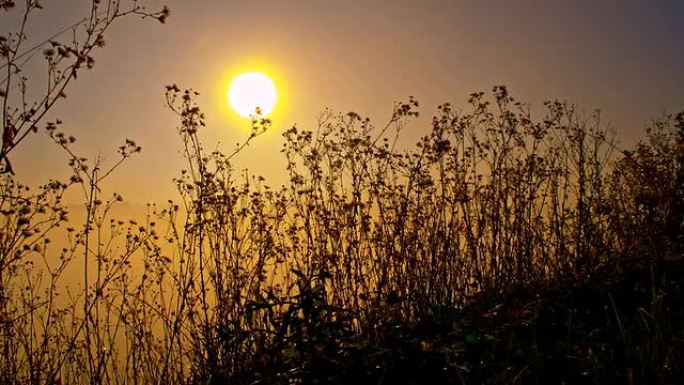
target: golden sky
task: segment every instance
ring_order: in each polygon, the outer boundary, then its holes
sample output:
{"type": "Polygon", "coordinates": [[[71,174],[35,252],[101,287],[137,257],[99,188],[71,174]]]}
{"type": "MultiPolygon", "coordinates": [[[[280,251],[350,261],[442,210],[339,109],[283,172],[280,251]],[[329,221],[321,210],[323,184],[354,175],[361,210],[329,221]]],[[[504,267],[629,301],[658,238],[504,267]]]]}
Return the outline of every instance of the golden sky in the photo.
{"type": "MultiPolygon", "coordinates": [[[[172,13],[165,26],[152,20],[126,19],[112,28],[106,36],[107,46],[96,54],[96,65],[67,90],[68,97],[53,113],[65,122],[64,130],[78,138],[76,150],[88,158],[100,154],[114,162],[117,148],[125,138],[136,139],[144,151],[125,164],[107,183],[135,203],[174,197],[171,179],[178,174],[182,163],[174,116],[164,108],[164,86],[173,83],[199,91],[209,125],[203,134],[207,148],[218,147],[228,152],[249,133],[249,123],[230,111],[224,98],[231,78],[242,71],[261,71],[274,78],[279,94],[272,131],[257,139],[238,159],[238,167],[247,167],[276,184],[284,182],[280,133],[295,124],[305,129],[313,127],[317,113],[327,107],[340,112],[355,111],[380,125],[389,117],[393,103],[413,95],[421,102],[421,118],[407,127],[406,143],[427,132],[429,121],[438,104],[448,101],[466,109],[467,94],[504,83],[519,100],[532,102],[534,112],[542,113],[541,101],[558,98],[574,102],[589,110],[600,108],[626,144],[631,143],[652,118],[684,109],[683,44],[684,40],[683,3],[677,0],[547,1],[542,0],[502,1],[413,0],[369,1],[267,1],[171,0],[147,2],[151,9],[167,3],[172,13]]],[[[36,134],[13,154],[13,164],[20,178],[36,183],[69,175],[63,154],[41,134],[36,134]]],[[[29,31],[42,39],[88,14],[87,0],[44,1],[45,9],[29,31]]],[[[0,29],[3,34],[13,26],[12,13],[0,17],[0,29]]]]}

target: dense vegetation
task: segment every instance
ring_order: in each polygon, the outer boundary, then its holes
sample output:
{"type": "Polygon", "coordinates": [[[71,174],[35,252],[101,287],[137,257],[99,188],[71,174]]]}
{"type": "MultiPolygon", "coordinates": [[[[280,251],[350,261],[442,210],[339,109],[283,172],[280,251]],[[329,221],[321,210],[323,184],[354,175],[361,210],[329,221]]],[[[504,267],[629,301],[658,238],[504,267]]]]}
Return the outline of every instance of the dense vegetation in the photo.
{"type": "MultiPolygon", "coordinates": [[[[207,152],[200,137],[205,121],[193,91],[182,91],[175,85],[166,87],[167,107],[179,117],[177,132],[187,164],[175,181],[179,195],[162,207],[151,206],[143,222],[113,217],[110,210],[122,200],[120,195],[103,196],[104,180],[117,168],[78,156],[58,121],[43,123],[31,105],[4,110],[3,133],[13,126],[12,148],[3,141],[3,172],[0,185],[0,384],[352,384],[422,384],[679,383],[683,378],[684,271],[681,262],[684,243],[684,112],[655,121],[634,150],[620,150],[598,114],[585,115],[568,103],[548,102],[542,115],[533,117],[527,104],[517,102],[504,87],[495,87],[491,94],[473,93],[463,111],[448,104],[441,105],[422,139],[409,149],[396,144],[402,129],[418,115],[416,100],[397,104],[387,125],[378,127],[354,113],[339,115],[325,110],[313,131],[294,127],[283,133],[289,183],[277,188],[247,171],[235,172],[230,161],[270,127],[270,120],[255,116],[250,137],[232,153],[207,152]],[[22,133],[38,132],[39,125],[68,156],[73,174],[69,181],[51,181],[36,191],[20,184],[21,177],[10,173],[9,153],[22,133]],[[82,190],[84,223],[72,220],[63,199],[66,190],[82,190]]],[[[85,46],[44,53],[52,74],[67,82],[88,60],[109,22],[95,18],[85,46]]],[[[141,150],[129,139],[120,148],[121,162],[141,150]]],[[[66,83],[58,83],[45,96],[50,104],[59,99],[66,83]]],[[[5,41],[10,68],[19,49],[5,41]]],[[[8,76],[3,100],[11,100],[8,76]]],[[[168,11],[143,16],[166,17],[168,11]]]]}
{"type": "MultiPolygon", "coordinates": [[[[325,111],[315,132],[292,128],[283,134],[290,184],[273,190],[259,177],[232,172],[229,155],[204,151],[199,136],[205,120],[191,92],[169,86],[167,104],[181,118],[178,130],[188,164],[176,181],[181,200],[150,211],[145,224],[108,219],[108,212],[121,196],[100,200],[98,170],[79,157],[71,160],[74,174],[69,183],[51,182],[35,194],[6,174],[2,180],[2,246],[3,382],[8,383],[337,383],[473,383],[544,383],[560,378],[571,384],[587,377],[601,382],[622,376],[668,380],[681,377],[681,267],[683,201],[684,114],[665,118],[654,125],[634,151],[618,152],[596,115],[586,120],[566,103],[547,103],[547,114],[537,120],[502,87],[494,87],[491,104],[482,92],[471,95],[469,113],[458,113],[449,105],[441,106],[430,131],[414,148],[398,150],[393,143],[406,121],[416,115],[417,101],[397,105],[389,125],[378,129],[354,113],[339,116],[325,111]],[[70,224],[60,198],[65,189],[81,185],[86,196],[86,225],[65,230],[71,246],[52,251],[48,234],[70,224]],[[82,265],[85,287],[81,292],[65,291],[61,274],[73,263],[82,265]]],[[[250,141],[269,127],[267,119],[255,119],[250,141]]],[[[70,141],[54,129],[51,136],[69,152],[70,141]]],[[[139,149],[130,141],[121,148],[122,160],[139,149]]]]}

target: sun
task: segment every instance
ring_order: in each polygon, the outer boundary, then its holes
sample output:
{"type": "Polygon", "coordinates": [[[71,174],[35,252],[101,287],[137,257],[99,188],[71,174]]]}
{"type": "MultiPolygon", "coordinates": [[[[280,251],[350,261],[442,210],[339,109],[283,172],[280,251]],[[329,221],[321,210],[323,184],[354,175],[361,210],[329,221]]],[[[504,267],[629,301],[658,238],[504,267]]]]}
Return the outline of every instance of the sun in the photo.
{"type": "Polygon", "coordinates": [[[276,89],[274,83],[264,74],[257,72],[249,72],[240,75],[233,79],[228,91],[228,101],[231,107],[240,115],[247,118],[254,116],[259,111],[260,116],[265,116],[269,114],[275,106],[277,97],[276,89]]]}

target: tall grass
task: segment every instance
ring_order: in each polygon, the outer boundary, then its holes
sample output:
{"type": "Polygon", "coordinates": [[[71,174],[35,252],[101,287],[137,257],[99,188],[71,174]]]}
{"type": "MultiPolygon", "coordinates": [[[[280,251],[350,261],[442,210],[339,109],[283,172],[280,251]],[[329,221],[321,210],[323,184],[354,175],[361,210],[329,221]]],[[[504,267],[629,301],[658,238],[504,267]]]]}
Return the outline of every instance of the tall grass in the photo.
{"type": "MultiPolygon", "coordinates": [[[[474,301],[486,301],[558,280],[584,281],[606,266],[620,267],[626,261],[682,257],[684,122],[683,114],[658,121],[634,152],[622,152],[598,113],[585,115],[567,103],[549,102],[542,117],[532,117],[529,106],[516,101],[504,87],[495,87],[491,95],[472,93],[465,113],[448,104],[440,106],[428,133],[411,148],[400,148],[396,141],[407,122],[418,116],[418,102],[397,103],[388,124],[378,127],[354,113],[338,115],[326,110],[313,131],[292,128],[284,132],[283,152],[290,182],[276,189],[256,174],[232,169],[231,159],[271,126],[269,120],[255,117],[249,139],[229,154],[204,149],[200,136],[205,122],[194,92],[168,86],[167,104],[180,120],[178,131],[187,165],[175,181],[180,198],[163,207],[151,207],[144,223],[110,220],[109,211],[121,196],[102,202],[100,185],[109,172],[70,153],[74,175],[69,184],[52,182],[34,194],[4,174],[1,185],[0,282],[0,382],[10,384],[101,383],[134,384],[281,383],[324,383],[346,368],[340,362],[352,352],[362,354],[363,341],[392,345],[388,331],[399,325],[429,324],[447,318],[474,301]],[[51,249],[47,235],[69,224],[61,199],[65,188],[83,188],[86,220],[82,228],[65,231],[70,246],[60,251],[51,249]],[[64,268],[82,262],[82,281],[78,289],[64,283],[64,268]]],[[[140,149],[129,141],[121,149],[122,161],[140,149]]],[[[56,142],[69,151],[69,144],[53,133],[56,142]]]]}

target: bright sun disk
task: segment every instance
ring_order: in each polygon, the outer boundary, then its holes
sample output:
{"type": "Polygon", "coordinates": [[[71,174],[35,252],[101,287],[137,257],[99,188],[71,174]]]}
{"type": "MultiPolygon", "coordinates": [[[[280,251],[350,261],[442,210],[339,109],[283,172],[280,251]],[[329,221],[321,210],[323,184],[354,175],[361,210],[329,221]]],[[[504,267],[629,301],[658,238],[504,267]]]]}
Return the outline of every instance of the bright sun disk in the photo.
{"type": "Polygon", "coordinates": [[[232,82],[229,88],[228,95],[228,101],[232,108],[240,115],[248,118],[255,115],[257,108],[260,110],[260,116],[266,116],[272,111],[276,103],[276,90],[273,82],[266,75],[256,72],[249,72],[237,76],[232,82]]]}

